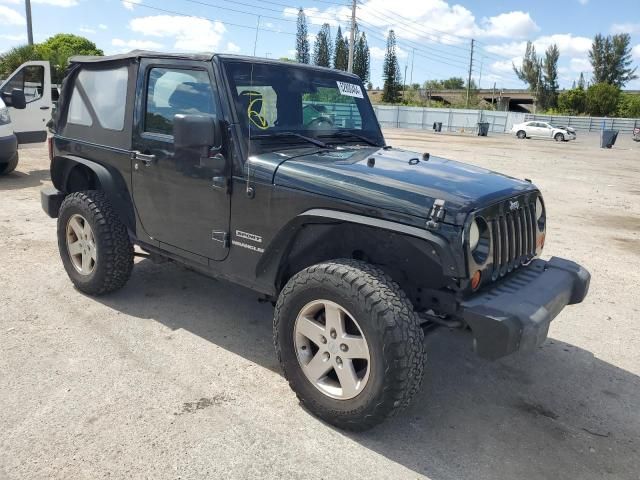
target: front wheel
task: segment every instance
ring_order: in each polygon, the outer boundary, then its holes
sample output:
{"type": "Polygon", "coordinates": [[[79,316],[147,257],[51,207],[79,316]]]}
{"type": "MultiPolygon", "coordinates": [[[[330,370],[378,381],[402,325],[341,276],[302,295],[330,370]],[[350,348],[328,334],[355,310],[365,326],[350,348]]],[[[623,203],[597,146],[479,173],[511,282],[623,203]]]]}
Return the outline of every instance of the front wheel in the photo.
{"type": "Polygon", "coordinates": [[[516,135],[518,139],[525,139],[526,137],[526,132],[521,130],[519,131],[518,131],[516,135]]]}
{"type": "Polygon", "coordinates": [[[0,163],[0,175],[6,175],[14,171],[18,164],[19,159],[19,155],[17,151],[9,161],[4,163],[0,163]]]}
{"type": "Polygon", "coordinates": [[[554,138],[556,142],[560,142],[565,140],[565,138],[563,134],[561,133],[557,133],[554,138]]]}
{"type": "Polygon", "coordinates": [[[126,227],[120,220],[103,192],[97,191],[84,191],[68,195],[61,205],[58,220],[58,247],[66,272],[76,288],[88,294],[98,295],[114,291],[122,287],[128,280],[132,271],[134,252],[126,227]]]}
{"type": "Polygon", "coordinates": [[[372,427],[408,404],[420,386],[424,369],[423,333],[412,305],[398,285],[381,270],[367,263],[351,260],[337,260],[309,267],[292,277],[282,291],[276,306],[274,318],[274,343],[284,374],[303,405],[320,418],[338,427],[353,430],[362,430],[372,427]]]}

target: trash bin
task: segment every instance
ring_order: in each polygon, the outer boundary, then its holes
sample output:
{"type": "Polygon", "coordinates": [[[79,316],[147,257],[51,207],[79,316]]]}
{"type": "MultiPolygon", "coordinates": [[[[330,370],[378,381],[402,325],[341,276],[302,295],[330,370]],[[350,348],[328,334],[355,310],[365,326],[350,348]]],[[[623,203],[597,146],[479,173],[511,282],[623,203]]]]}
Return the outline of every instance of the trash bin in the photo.
{"type": "Polygon", "coordinates": [[[489,126],[491,125],[487,122],[479,122],[478,125],[478,136],[487,136],[489,131],[489,126]]]}
{"type": "Polygon", "coordinates": [[[601,130],[601,148],[611,148],[615,144],[619,131],[615,130],[601,130]]]}
{"type": "Polygon", "coordinates": [[[441,132],[442,130],[442,122],[434,122],[433,126],[433,130],[436,132],[441,132]]]}

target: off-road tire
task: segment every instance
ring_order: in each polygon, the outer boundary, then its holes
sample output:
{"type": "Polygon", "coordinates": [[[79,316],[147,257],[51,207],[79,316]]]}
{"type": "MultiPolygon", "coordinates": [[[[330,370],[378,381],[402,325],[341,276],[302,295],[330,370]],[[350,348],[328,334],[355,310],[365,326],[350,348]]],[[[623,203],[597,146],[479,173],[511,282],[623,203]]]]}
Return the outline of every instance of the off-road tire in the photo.
{"type": "Polygon", "coordinates": [[[518,139],[526,139],[526,132],[521,130],[519,131],[518,131],[516,135],[518,139]]]}
{"type": "Polygon", "coordinates": [[[125,226],[120,220],[103,192],[99,191],[82,191],[68,195],[62,203],[59,214],[57,231],[59,252],[65,269],[72,282],[80,291],[92,295],[100,295],[115,291],[123,287],[130,277],[133,268],[134,250],[125,226]],[[93,231],[96,245],[97,257],[93,272],[88,275],[82,275],[73,266],[68,250],[66,240],[66,227],[69,219],[73,214],[78,214],[88,221],[93,231]]]}
{"type": "Polygon", "coordinates": [[[0,175],[6,175],[14,171],[18,164],[19,159],[19,155],[17,151],[14,155],[8,162],[0,163],[0,175]]]}
{"type": "Polygon", "coordinates": [[[423,341],[424,335],[411,303],[398,285],[380,269],[361,261],[341,259],[311,266],[293,276],[287,283],[279,296],[274,312],[274,342],[277,355],[285,377],[303,405],[314,414],[329,423],[343,429],[354,430],[367,430],[409,404],[420,387],[423,375],[425,357],[423,341]],[[330,300],[344,307],[357,319],[368,345],[371,358],[369,378],[363,390],[356,397],[346,400],[336,400],[320,392],[306,377],[297,358],[293,337],[294,325],[298,314],[305,305],[316,299],[330,300]]]}
{"type": "Polygon", "coordinates": [[[562,133],[557,133],[554,137],[555,141],[558,142],[565,141],[565,137],[564,136],[562,133]]]}

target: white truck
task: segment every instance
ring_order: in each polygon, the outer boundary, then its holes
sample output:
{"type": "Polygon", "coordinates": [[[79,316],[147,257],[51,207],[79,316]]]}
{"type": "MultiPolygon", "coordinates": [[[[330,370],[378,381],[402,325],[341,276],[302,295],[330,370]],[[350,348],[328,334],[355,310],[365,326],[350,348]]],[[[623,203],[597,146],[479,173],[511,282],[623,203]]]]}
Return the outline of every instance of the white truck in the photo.
{"type": "Polygon", "coordinates": [[[52,88],[50,65],[47,61],[31,61],[23,64],[8,77],[5,81],[0,84],[0,175],[4,175],[13,171],[18,163],[18,146],[23,144],[45,142],[47,137],[47,123],[51,117],[51,113],[57,96],[57,88],[52,88]]]}

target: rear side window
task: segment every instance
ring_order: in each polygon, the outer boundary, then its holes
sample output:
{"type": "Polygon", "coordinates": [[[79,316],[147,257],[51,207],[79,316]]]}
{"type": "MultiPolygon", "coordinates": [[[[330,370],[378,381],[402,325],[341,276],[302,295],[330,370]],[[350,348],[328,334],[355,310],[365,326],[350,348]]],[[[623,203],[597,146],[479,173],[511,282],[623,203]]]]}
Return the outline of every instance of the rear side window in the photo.
{"type": "Polygon", "coordinates": [[[83,70],[78,74],[70,102],[67,123],[88,126],[92,126],[94,118],[103,129],[122,131],[124,127],[126,99],[128,79],[128,70],[125,66],[113,69],[95,70],[83,70]]]}
{"type": "Polygon", "coordinates": [[[212,89],[208,73],[202,70],[174,69],[162,68],[150,68],[148,80],[144,131],[152,133],[158,133],[168,135],[173,135],[173,119],[176,114],[200,114],[215,115],[215,103],[212,89]]]}

